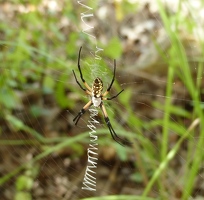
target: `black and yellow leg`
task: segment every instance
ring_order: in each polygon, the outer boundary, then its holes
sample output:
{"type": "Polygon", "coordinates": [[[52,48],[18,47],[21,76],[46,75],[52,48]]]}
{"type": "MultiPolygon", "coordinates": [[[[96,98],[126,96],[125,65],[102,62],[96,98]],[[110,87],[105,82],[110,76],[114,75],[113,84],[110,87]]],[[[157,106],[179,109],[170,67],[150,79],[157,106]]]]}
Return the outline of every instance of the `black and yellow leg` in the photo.
{"type": "Polygon", "coordinates": [[[107,98],[102,97],[102,100],[111,100],[115,98],[121,93],[125,90],[124,89],[122,90],[117,94],[111,97],[107,98]]]}
{"type": "Polygon", "coordinates": [[[132,142],[131,144],[130,142],[119,137],[115,132],[111,124],[109,119],[104,105],[102,104],[101,103],[101,108],[103,113],[106,124],[108,127],[112,137],[116,142],[123,146],[131,146],[132,142]]]}
{"type": "MultiPolygon", "coordinates": [[[[83,77],[83,76],[80,65],[80,59],[81,51],[82,47],[80,47],[78,58],[78,67],[80,74],[81,79],[83,82],[86,88],[90,91],[92,91],[91,87],[88,85],[83,77]]],[[[81,86],[80,85],[80,87],[81,87],[81,86]]]]}
{"type": "Polygon", "coordinates": [[[79,112],[75,118],[73,120],[75,123],[76,126],[78,122],[81,117],[86,111],[87,109],[88,111],[88,108],[92,105],[92,101],[89,101],[79,112]]]}
{"type": "MultiPolygon", "coordinates": [[[[78,85],[79,85],[81,89],[85,91],[87,94],[91,95],[91,90],[90,90],[87,88],[88,89],[84,88],[83,87],[78,80],[74,71],[75,70],[72,70],[76,81],[78,85]]],[[[86,85],[85,84],[85,86],[86,86],[86,85]]]]}

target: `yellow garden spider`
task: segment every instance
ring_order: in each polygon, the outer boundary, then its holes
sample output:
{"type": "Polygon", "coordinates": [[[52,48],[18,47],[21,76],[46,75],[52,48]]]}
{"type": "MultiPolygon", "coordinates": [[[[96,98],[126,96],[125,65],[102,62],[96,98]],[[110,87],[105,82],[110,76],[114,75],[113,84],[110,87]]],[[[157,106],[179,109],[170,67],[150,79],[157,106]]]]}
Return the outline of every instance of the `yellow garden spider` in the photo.
{"type": "Polygon", "coordinates": [[[90,94],[91,99],[79,112],[75,118],[73,120],[75,123],[76,126],[78,122],[81,117],[86,111],[91,106],[100,107],[103,113],[105,121],[108,127],[112,137],[116,142],[123,146],[125,145],[129,145],[131,144],[130,142],[123,139],[118,136],[117,135],[112,127],[107,113],[105,107],[103,103],[103,100],[111,100],[117,97],[120,93],[124,91],[124,89],[119,92],[119,93],[112,97],[106,98],[105,97],[109,92],[110,91],[115,79],[116,66],[116,62],[114,59],[114,72],[112,80],[109,87],[108,88],[104,93],[102,93],[103,87],[103,83],[101,79],[97,77],[94,81],[92,87],[92,88],[87,84],[83,77],[83,76],[80,65],[80,58],[81,52],[82,46],[79,51],[78,60],[78,67],[80,74],[81,79],[85,87],[84,89],[82,86],[77,79],[77,78],[73,69],[73,72],[74,76],[77,83],[83,91],[84,90],[89,96],[90,94]]]}

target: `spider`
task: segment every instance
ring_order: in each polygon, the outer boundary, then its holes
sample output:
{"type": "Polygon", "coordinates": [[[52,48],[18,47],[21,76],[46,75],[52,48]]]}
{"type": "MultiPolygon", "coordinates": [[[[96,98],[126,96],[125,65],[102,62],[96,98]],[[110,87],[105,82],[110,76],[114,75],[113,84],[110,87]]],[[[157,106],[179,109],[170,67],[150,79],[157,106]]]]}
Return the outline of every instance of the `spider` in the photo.
{"type": "Polygon", "coordinates": [[[82,48],[81,46],[79,51],[78,58],[78,69],[80,73],[80,77],[85,87],[84,89],[83,87],[77,79],[75,72],[72,70],[76,81],[80,88],[88,94],[91,98],[91,100],[81,109],[77,115],[73,120],[75,123],[76,126],[78,122],[82,115],[87,111],[89,107],[93,105],[95,107],[100,107],[102,111],[106,124],[108,127],[112,137],[116,142],[123,146],[126,145],[130,145],[131,143],[119,137],[115,132],[111,124],[105,107],[103,103],[103,100],[111,100],[115,98],[124,91],[124,89],[122,90],[117,94],[111,97],[107,98],[104,97],[110,92],[108,91],[110,91],[115,79],[116,66],[116,62],[114,59],[114,71],[112,80],[109,86],[105,92],[103,94],[102,92],[103,88],[103,84],[102,80],[98,77],[94,80],[92,87],[92,88],[88,85],[83,77],[83,76],[80,65],[80,57],[82,48]]]}

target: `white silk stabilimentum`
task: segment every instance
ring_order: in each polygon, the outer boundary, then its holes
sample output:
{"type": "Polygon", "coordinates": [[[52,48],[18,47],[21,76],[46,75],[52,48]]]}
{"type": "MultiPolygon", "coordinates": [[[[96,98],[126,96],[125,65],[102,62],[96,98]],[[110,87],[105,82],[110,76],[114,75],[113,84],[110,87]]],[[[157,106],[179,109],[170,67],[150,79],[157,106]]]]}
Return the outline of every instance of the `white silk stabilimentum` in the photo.
{"type": "Polygon", "coordinates": [[[82,190],[83,189],[85,190],[96,191],[96,177],[93,176],[97,173],[94,171],[93,170],[97,168],[97,162],[98,158],[96,156],[98,155],[97,150],[98,152],[98,145],[97,141],[98,137],[96,134],[95,136],[96,130],[95,124],[99,124],[100,123],[93,118],[98,115],[98,111],[95,109],[89,109],[90,113],[90,119],[87,126],[91,131],[89,133],[90,137],[90,141],[89,146],[87,151],[88,161],[84,177],[82,190]]]}

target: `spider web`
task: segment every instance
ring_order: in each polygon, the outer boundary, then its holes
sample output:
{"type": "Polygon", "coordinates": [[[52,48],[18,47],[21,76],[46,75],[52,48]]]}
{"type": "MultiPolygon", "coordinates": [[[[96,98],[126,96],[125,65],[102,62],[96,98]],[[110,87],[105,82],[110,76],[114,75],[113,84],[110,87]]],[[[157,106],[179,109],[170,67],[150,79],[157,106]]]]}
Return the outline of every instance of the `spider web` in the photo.
{"type": "MultiPolygon", "coordinates": [[[[160,155],[160,146],[157,145],[160,137],[163,126],[155,126],[155,128],[151,128],[151,121],[156,118],[160,119],[166,113],[157,105],[153,106],[152,102],[161,102],[162,105],[168,98],[179,105],[184,104],[188,107],[194,103],[187,94],[187,89],[182,84],[179,88],[181,92],[179,91],[170,97],[166,96],[167,75],[158,76],[151,73],[137,72],[138,76],[137,78],[134,73],[128,73],[120,67],[125,63],[118,58],[117,62],[116,81],[111,92],[110,96],[114,95],[121,87],[126,90],[117,99],[109,102],[104,102],[112,124],[117,133],[122,137],[124,131],[128,131],[132,134],[127,134],[127,138],[135,141],[134,154],[129,148],[125,148],[113,142],[109,132],[100,113],[97,119],[100,123],[97,127],[97,132],[99,135],[99,159],[96,177],[97,179],[97,192],[81,191],[81,184],[83,180],[84,172],[86,165],[86,154],[80,143],[76,140],[75,144],[71,146],[66,145],[61,148],[56,144],[56,152],[53,146],[53,152],[35,162],[28,162],[42,153],[46,148],[50,148],[48,144],[42,145],[38,142],[31,142],[30,145],[7,145],[1,147],[1,158],[4,168],[1,173],[5,174],[13,171],[13,163],[17,162],[19,167],[23,163],[28,163],[22,173],[21,179],[17,176],[2,186],[3,198],[11,199],[16,192],[15,185],[24,178],[28,181],[34,180],[33,186],[31,192],[33,196],[44,200],[49,193],[49,199],[76,199],[89,196],[93,196],[119,194],[118,189],[122,188],[121,194],[134,194],[135,186],[134,181],[137,181],[137,190],[138,194],[142,193],[144,188],[142,180],[146,180],[142,174],[141,165],[145,162],[148,164],[152,156],[144,158],[146,152],[142,145],[141,137],[144,136],[149,140],[157,154],[160,155]],[[146,126],[140,126],[140,122],[144,122],[146,126]],[[130,112],[133,115],[131,120],[129,117],[130,112]],[[101,128],[107,130],[100,133],[101,128]],[[128,104],[124,102],[127,97],[128,104]],[[128,105],[132,111],[128,110],[128,105]],[[82,156],[75,156],[74,154],[82,156]]],[[[52,109],[52,107],[58,107],[58,104],[50,98],[49,91],[44,97],[43,105],[41,101],[42,94],[35,94],[39,87],[34,84],[32,90],[36,91],[32,93],[31,88],[24,88],[25,95],[24,100],[25,105],[24,109],[19,108],[15,111],[15,115],[31,127],[43,135],[52,138],[58,136],[57,130],[61,130],[62,136],[68,139],[87,130],[87,122],[89,118],[89,112],[87,111],[80,121],[79,126],[70,128],[72,125],[72,120],[77,113],[72,112],[70,108],[60,109],[52,109]],[[44,116],[52,115],[53,117],[41,120],[38,116],[31,117],[29,107],[35,108],[34,103],[44,107],[44,116]],[[70,133],[64,134],[68,131],[67,126],[71,129],[70,133]],[[44,124],[51,124],[45,128],[44,124]],[[60,119],[59,122],[55,119],[60,119]]],[[[113,65],[113,61],[105,58],[98,62],[86,60],[90,52],[86,51],[85,47],[82,52],[82,57],[81,64],[85,79],[90,86],[95,77],[99,76],[104,82],[104,89],[107,88],[112,78],[113,65]]],[[[76,66],[64,68],[47,67],[42,60],[46,58],[49,65],[54,60],[46,55],[34,60],[45,70],[46,80],[52,82],[73,85],[74,88],[79,86],[73,80],[67,80],[66,77],[70,75],[73,68],[76,70],[76,66]]],[[[186,142],[170,163],[171,167],[176,166],[175,172],[170,168],[168,173],[168,184],[174,183],[176,187],[180,188],[181,186],[177,179],[177,173],[182,177],[182,171],[178,169],[178,162],[181,169],[187,161],[192,161],[194,155],[190,155],[190,159],[186,160],[185,149],[186,142]],[[169,174],[173,174],[170,179],[169,174]]],[[[68,96],[70,101],[79,102],[78,109],[82,107],[89,98],[79,89],[73,89],[73,96],[68,96]],[[81,96],[83,101],[80,102],[81,96]]],[[[3,130],[2,139],[29,139],[26,130],[7,135],[3,130]]],[[[170,151],[180,136],[173,130],[168,130],[171,143],[168,150],[170,151]]],[[[200,135],[190,135],[192,142],[190,148],[195,148],[200,135]]],[[[159,196],[161,192],[157,189],[152,189],[152,196],[159,196]]],[[[170,120],[179,124],[177,115],[173,115],[170,120]]],[[[196,47],[188,41],[188,46],[193,53],[196,47]]],[[[176,79],[172,86],[173,88],[182,83],[176,79]]],[[[197,184],[202,181],[203,174],[201,166],[200,177],[197,184]]],[[[12,69],[5,66],[2,68],[12,74],[12,69]]],[[[182,122],[190,125],[187,118],[183,117],[182,122]]],[[[42,76],[41,70],[36,70],[37,76],[42,76]]],[[[158,159],[155,159],[155,163],[150,163],[158,167],[158,159]]],[[[61,59],[66,61],[66,58],[61,57],[53,62],[57,62],[61,59]]],[[[88,133],[84,140],[88,141],[88,133]]],[[[199,32],[202,26],[198,24],[199,32]]],[[[196,62],[192,67],[197,68],[196,62]]],[[[51,1],[51,5],[57,2],[51,1]]],[[[76,71],[78,78],[80,73],[76,71]]],[[[152,169],[147,166],[146,170],[152,169]]],[[[130,19],[127,23],[131,25],[130,19]]],[[[26,20],[30,20],[29,16],[26,20]]],[[[58,92],[62,91],[58,88],[58,92]]]]}

